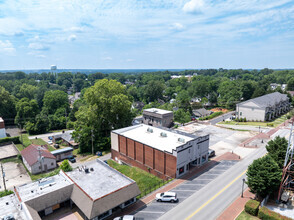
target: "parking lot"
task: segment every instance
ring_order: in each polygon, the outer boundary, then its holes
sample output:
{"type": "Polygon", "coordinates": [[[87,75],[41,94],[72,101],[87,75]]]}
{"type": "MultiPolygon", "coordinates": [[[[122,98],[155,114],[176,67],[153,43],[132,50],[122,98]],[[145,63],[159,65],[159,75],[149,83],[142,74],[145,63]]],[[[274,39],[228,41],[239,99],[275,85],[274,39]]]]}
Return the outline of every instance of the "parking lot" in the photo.
{"type": "Polygon", "coordinates": [[[253,149],[245,149],[239,146],[243,142],[249,138],[254,136],[257,132],[247,131],[240,131],[232,130],[212,125],[207,125],[195,123],[186,126],[180,127],[179,130],[196,135],[197,136],[210,135],[209,144],[209,148],[215,150],[217,157],[227,152],[231,152],[232,151],[242,157],[244,157],[250,153],[253,149]]]}
{"type": "Polygon", "coordinates": [[[143,208],[135,214],[135,217],[146,220],[150,219],[157,219],[165,213],[173,208],[200,189],[204,187],[215,178],[220,175],[226,171],[235,164],[238,162],[236,161],[221,161],[213,167],[208,170],[202,172],[192,179],[187,181],[173,189],[172,192],[176,192],[179,200],[178,203],[159,202],[153,201],[150,204],[143,208]]]}
{"type": "Polygon", "coordinates": [[[10,144],[6,145],[0,146],[0,160],[13,157],[16,157],[19,152],[18,151],[16,147],[15,148],[13,144],[10,144]]]}

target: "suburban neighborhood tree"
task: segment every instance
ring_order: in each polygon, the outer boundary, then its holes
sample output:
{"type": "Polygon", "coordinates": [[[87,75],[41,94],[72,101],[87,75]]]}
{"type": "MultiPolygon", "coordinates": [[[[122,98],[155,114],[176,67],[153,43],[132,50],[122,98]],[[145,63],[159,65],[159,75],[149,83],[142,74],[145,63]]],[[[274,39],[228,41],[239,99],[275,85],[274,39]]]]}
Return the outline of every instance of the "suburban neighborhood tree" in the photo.
{"type": "Polygon", "coordinates": [[[157,100],[158,98],[162,98],[162,94],[164,89],[165,88],[163,83],[161,81],[153,80],[149,82],[148,83],[145,88],[145,94],[146,100],[148,100],[150,102],[157,100]]]}
{"type": "Polygon", "coordinates": [[[248,177],[247,184],[251,191],[257,195],[258,196],[263,198],[277,190],[281,181],[282,175],[282,171],[279,167],[277,163],[268,155],[253,161],[253,163],[248,167],[247,176],[248,177]]]}
{"type": "Polygon", "coordinates": [[[15,118],[15,122],[16,124],[20,124],[23,128],[28,121],[34,121],[36,116],[39,112],[39,107],[37,101],[33,99],[31,100],[30,100],[27,98],[23,98],[16,103],[16,108],[17,114],[15,118]]]}
{"type": "Polygon", "coordinates": [[[182,124],[189,122],[191,120],[189,112],[186,112],[182,109],[177,110],[174,114],[175,121],[176,121],[182,124]]]}
{"type": "Polygon", "coordinates": [[[0,86],[0,117],[4,117],[2,118],[4,119],[6,124],[12,123],[16,114],[15,105],[16,99],[14,96],[10,95],[10,93],[3,88],[5,87],[0,86]]]}
{"type": "Polygon", "coordinates": [[[279,165],[280,169],[282,169],[284,164],[286,154],[288,145],[288,141],[283,137],[277,136],[274,140],[270,140],[266,146],[267,152],[268,150],[268,155],[271,156],[274,161],[279,165]]]}
{"type": "Polygon", "coordinates": [[[43,103],[43,108],[47,110],[49,114],[53,114],[55,113],[57,109],[62,108],[69,109],[68,95],[64,92],[59,90],[50,90],[52,91],[47,91],[44,96],[43,103]]]}
{"type": "Polygon", "coordinates": [[[71,166],[68,161],[69,160],[63,160],[63,161],[60,166],[61,170],[65,171],[63,172],[68,172],[73,170],[71,166]]]}
{"type": "Polygon", "coordinates": [[[96,82],[95,85],[86,90],[84,97],[85,105],[80,107],[78,111],[75,115],[77,121],[75,124],[75,131],[73,135],[76,141],[80,143],[80,152],[91,152],[92,142],[92,138],[95,146],[95,150],[99,149],[100,150],[104,149],[109,146],[110,142],[109,138],[111,130],[129,126],[133,118],[133,115],[131,111],[131,101],[127,94],[126,88],[121,84],[114,80],[103,79],[96,82]]]}

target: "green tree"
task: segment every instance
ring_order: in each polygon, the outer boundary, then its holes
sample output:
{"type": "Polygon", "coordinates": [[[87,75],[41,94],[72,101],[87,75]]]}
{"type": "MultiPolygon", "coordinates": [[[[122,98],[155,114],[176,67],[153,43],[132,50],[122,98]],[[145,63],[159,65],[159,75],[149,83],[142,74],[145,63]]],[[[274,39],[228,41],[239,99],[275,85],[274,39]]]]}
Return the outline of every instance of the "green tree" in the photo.
{"type": "Polygon", "coordinates": [[[18,92],[19,97],[17,98],[24,98],[33,99],[37,93],[38,89],[38,87],[24,83],[25,84],[22,84],[19,90],[19,94],[18,92]]]}
{"type": "Polygon", "coordinates": [[[6,124],[11,124],[9,123],[13,122],[16,113],[15,107],[16,99],[14,96],[10,95],[10,93],[3,88],[5,87],[0,86],[0,116],[4,119],[6,124]]]}
{"type": "Polygon", "coordinates": [[[235,107],[236,104],[240,101],[242,94],[239,84],[237,83],[235,79],[234,81],[222,81],[218,89],[218,92],[220,96],[218,100],[220,106],[225,106],[230,109],[235,107]]]}
{"type": "Polygon", "coordinates": [[[63,160],[63,161],[60,166],[61,170],[65,171],[63,172],[68,172],[73,170],[71,166],[68,161],[69,160],[63,160]]]}
{"type": "Polygon", "coordinates": [[[256,195],[263,198],[267,195],[277,191],[282,177],[282,172],[277,163],[268,155],[267,155],[263,157],[253,161],[253,163],[248,167],[247,176],[248,177],[247,184],[251,191],[251,192],[256,193],[256,195]]]}
{"type": "Polygon", "coordinates": [[[279,165],[280,169],[282,169],[283,168],[286,154],[288,145],[288,141],[283,137],[277,136],[274,140],[270,140],[266,146],[267,152],[268,150],[268,155],[270,155],[275,162],[279,165]]]}
{"type": "Polygon", "coordinates": [[[24,124],[29,121],[33,122],[36,116],[39,112],[39,107],[37,101],[33,99],[34,100],[30,100],[27,98],[23,98],[17,102],[16,107],[17,114],[15,118],[15,122],[16,124],[20,124],[23,128],[24,124]]]}
{"type": "Polygon", "coordinates": [[[175,111],[174,116],[175,121],[176,121],[182,124],[186,123],[192,120],[191,119],[189,112],[186,112],[182,109],[177,109],[179,110],[175,111]]]}
{"type": "Polygon", "coordinates": [[[287,83],[287,87],[286,90],[289,91],[294,91],[294,77],[293,77],[289,79],[287,83]]]}
{"type": "Polygon", "coordinates": [[[157,100],[158,98],[162,98],[163,91],[165,87],[164,85],[161,81],[153,80],[149,82],[148,83],[145,87],[145,97],[148,102],[152,102],[157,100]]]}
{"type": "Polygon", "coordinates": [[[30,122],[30,121],[25,124],[25,128],[30,135],[33,134],[42,134],[48,132],[49,128],[49,121],[47,115],[45,115],[41,113],[37,115],[34,122],[30,122]]]}
{"type": "Polygon", "coordinates": [[[75,115],[77,121],[75,124],[75,131],[73,135],[76,141],[80,142],[80,152],[91,152],[92,136],[93,135],[95,150],[101,150],[109,147],[110,141],[109,137],[111,130],[129,126],[133,118],[133,115],[131,111],[131,101],[127,94],[126,88],[121,84],[114,80],[103,79],[96,82],[95,85],[86,90],[84,97],[85,105],[80,107],[78,111],[75,115]]]}
{"type": "Polygon", "coordinates": [[[58,108],[65,108],[67,111],[69,108],[68,96],[65,92],[58,90],[51,91],[53,90],[45,92],[45,94],[43,100],[43,108],[47,109],[47,110],[49,114],[54,114],[58,108]]]}
{"type": "Polygon", "coordinates": [[[185,110],[183,111],[191,111],[191,107],[190,102],[191,99],[187,91],[185,90],[183,90],[177,95],[176,100],[178,107],[179,107],[183,109],[185,110]]]}
{"type": "Polygon", "coordinates": [[[254,91],[254,93],[253,93],[251,98],[254,98],[259,97],[265,95],[266,93],[265,89],[261,87],[257,87],[254,91]]]}

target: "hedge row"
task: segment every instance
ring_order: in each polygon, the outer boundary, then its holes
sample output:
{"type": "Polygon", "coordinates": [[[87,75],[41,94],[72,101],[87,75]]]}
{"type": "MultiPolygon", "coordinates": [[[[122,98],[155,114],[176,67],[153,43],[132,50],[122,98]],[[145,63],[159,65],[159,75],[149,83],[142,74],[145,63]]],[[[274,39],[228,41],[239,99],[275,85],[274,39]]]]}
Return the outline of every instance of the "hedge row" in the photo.
{"type": "Polygon", "coordinates": [[[255,216],[257,216],[258,212],[258,207],[259,209],[260,202],[255,200],[249,200],[245,205],[245,211],[249,214],[255,216]]]}
{"type": "Polygon", "coordinates": [[[265,207],[261,207],[259,210],[258,215],[259,218],[263,220],[290,220],[292,219],[281,215],[280,214],[270,210],[265,207]]]}
{"type": "Polygon", "coordinates": [[[21,143],[19,139],[19,136],[15,136],[17,137],[12,137],[0,138],[0,145],[1,143],[14,142],[14,144],[20,144],[21,143]]]}
{"type": "Polygon", "coordinates": [[[199,119],[200,120],[209,120],[218,116],[222,115],[224,113],[222,112],[215,112],[210,115],[199,119]]]}
{"type": "Polygon", "coordinates": [[[8,195],[13,194],[13,191],[9,190],[4,190],[6,191],[1,191],[0,194],[0,198],[8,195]]]}

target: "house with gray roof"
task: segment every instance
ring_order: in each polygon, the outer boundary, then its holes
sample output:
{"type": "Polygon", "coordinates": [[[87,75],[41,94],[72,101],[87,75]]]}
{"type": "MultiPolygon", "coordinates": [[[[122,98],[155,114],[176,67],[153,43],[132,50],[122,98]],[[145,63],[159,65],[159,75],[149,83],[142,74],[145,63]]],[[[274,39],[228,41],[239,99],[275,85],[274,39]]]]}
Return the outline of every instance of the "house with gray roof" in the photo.
{"type": "Polygon", "coordinates": [[[239,118],[246,118],[246,120],[253,121],[270,121],[283,114],[289,111],[290,109],[290,104],[289,99],[286,94],[282,94],[278,92],[274,92],[269,94],[252,99],[242,102],[236,105],[236,116],[239,118]]]}
{"type": "Polygon", "coordinates": [[[194,116],[198,118],[208,116],[212,114],[213,112],[204,108],[200,108],[202,109],[197,109],[192,111],[194,116]]]}
{"type": "Polygon", "coordinates": [[[79,143],[76,143],[72,137],[72,131],[66,131],[61,134],[53,135],[53,141],[55,144],[57,140],[58,141],[61,140],[62,142],[63,143],[67,145],[68,146],[76,148],[78,147],[79,143]]]}

